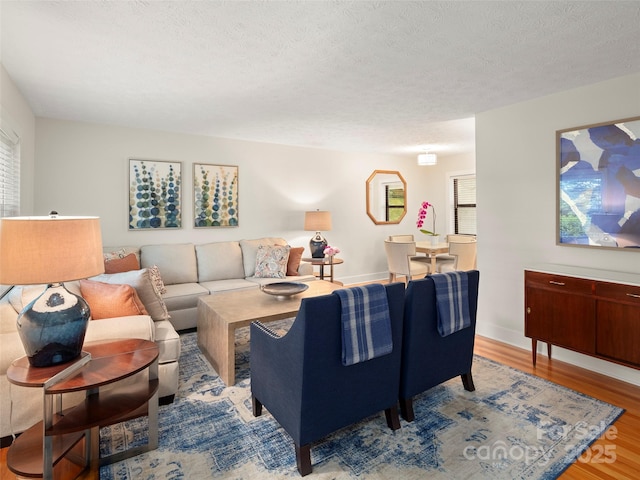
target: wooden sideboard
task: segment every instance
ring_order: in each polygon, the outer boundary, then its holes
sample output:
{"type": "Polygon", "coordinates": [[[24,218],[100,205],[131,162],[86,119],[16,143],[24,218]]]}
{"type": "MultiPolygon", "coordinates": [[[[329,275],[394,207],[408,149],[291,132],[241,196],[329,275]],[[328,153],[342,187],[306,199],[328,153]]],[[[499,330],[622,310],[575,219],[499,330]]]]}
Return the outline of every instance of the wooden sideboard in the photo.
{"type": "Polygon", "coordinates": [[[547,343],[547,354],[551,359],[551,345],[556,345],[567,349],[634,368],[640,369],[640,275],[560,265],[545,265],[525,270],[525,336],[532,338],[532,356],[534,366],[536,362],[538,340],[547,343]]]}

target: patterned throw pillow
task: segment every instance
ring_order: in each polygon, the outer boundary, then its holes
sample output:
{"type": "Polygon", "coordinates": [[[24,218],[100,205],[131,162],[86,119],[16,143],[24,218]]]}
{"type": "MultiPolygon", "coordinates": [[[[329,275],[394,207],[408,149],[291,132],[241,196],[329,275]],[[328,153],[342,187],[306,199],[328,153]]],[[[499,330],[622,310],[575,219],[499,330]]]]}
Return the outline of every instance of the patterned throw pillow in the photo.
{"type": "Polygon", "coordinates": [[[289,245],[281,246],[277,245],[269,246],[260,245],[258,249],[256,257],[256,262],[255,277],[262,278],[286,278],[287,264],[289,256],[290,247],[289,245]]]}
{"type": "Polygon", "coordinates": [[[166,288],[161,276],[159,268],[155,265],[148,267],[149,274],[154,287],[157,293],[161,295],[167,292],[166,288]]]}
{"type": "Polygon", "coordinates": [[[115,251],[109,252],[103,254],[104,260],[106,262],[117,259],[123,258],[126,256],[126,252],[124,248],[115,251]]]}

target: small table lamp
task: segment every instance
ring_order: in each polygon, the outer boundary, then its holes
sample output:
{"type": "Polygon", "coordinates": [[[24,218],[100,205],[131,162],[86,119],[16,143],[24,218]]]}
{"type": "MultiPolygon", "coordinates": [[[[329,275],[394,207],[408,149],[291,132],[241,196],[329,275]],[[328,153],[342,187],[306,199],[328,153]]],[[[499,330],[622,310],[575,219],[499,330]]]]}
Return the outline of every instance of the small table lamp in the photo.
{"type": "Polygon", "coordinates": [[[98,217],[66,217],[54,215],[44,217],[3,217],[0,222],[0,284],[11,285],[48,284],[42,294],[23,308],[17,319],[17,328],[31,366],[44,367],[70,361],[80,356],[90,313],[89,308],[84,299],[68,291],[61,282],[87,278],[104,272],[100,223],[98,217]]]}
{"type": "Polygon", "coordinates": [[[305,217],[304,230],[316,232],[315,236],[311,239],[309,244],[312,258],[324,258],[324,249],[328,244],[325,238],[321,235],[321,231],[331,230],[331,213],[327,211],[309,211],[305,212],[305,217]]]}

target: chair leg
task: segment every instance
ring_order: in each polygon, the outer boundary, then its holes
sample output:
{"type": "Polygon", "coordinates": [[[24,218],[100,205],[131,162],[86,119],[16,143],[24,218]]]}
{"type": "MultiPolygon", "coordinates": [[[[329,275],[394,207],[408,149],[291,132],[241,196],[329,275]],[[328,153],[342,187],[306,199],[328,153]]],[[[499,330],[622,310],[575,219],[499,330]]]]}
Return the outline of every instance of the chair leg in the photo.
{"type": "Polygon", "coordinates": [[[470,391],[470,392],[475,391],[475,387],[473,381],[472,374],[473,373],[470,372],[463,374],[462,373],[461,377],[465,390],[470,391]]]}
{"type": "Polygon", "coordinates": [[[295,448],[297,468],[301,476],[305,476],[311,473],[312,469],[310,453],[310,444],[299,446],[296,443],[295,448]]]}
{"type": "Polygon", "coordinates": [[[399,418],[397,405],[393,405],[393,406],[385,410],[385,415],[388,427],[392,430],[397,430],[401,428],[399,418]]]}
{"type": "Polygon", "coordinates": [[[415,418],[413,407],[412,398],[404,399],[400,398],[400,409],[401,415],[407,422],[412,422],[415,418]]]}
{"type": "Polygon", "coordinates": [[[262,412],[262,405],[260,401],[252,395],[252,408],[254,417],[256,417],[261,416],[262,412]]]}

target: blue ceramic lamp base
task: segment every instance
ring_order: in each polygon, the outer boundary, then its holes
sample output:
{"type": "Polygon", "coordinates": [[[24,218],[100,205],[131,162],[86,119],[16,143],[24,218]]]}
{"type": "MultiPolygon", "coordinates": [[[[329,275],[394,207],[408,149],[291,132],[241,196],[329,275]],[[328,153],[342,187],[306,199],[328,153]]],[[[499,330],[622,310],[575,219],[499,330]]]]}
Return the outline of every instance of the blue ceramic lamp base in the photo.
{"type": "Polygon", "coordinates": [[[68,291],[61,283],[49,285],[43,293],[25,307],[18,317],[17,322],[18,331],[30,364],[35,367],[46,367],[68,362],[78,357],[81,353],[90,314],[89,307],[84,299],[68,291]]]}
{"type": "Polygon", "coordinates": [[[324,258],[324,250],[328,244],[326,240],[320,233],[321,232],[316,232],[316,235],[311,239],[309,244],[312,258],[324,258]]]}

